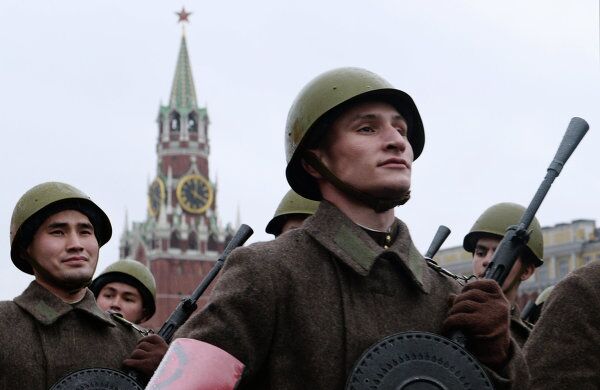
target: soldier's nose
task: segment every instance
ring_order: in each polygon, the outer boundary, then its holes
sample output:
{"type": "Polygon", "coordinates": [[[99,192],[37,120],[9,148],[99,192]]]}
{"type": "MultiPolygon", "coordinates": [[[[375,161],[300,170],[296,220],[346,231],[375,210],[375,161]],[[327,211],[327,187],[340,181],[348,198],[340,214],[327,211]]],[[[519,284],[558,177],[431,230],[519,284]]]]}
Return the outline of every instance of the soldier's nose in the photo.
{"type": "Polygon", "coordinates": [[[79,251],[83,249],[83,246],[81,242],[80,237],[76,234],[69,234],[67,243],[69,252],[70,251],[79,251]]]}

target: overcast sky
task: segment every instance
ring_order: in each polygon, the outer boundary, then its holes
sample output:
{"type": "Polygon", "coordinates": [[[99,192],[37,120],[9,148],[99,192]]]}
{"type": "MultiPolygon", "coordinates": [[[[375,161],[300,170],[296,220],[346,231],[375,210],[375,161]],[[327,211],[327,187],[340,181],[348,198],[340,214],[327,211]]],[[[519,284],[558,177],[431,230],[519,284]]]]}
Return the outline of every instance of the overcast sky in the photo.
{"type": "Polygon", "coordinates": [[[17,296],[32,278],[13,267],[9,254],[9,221],[15,203],[28,188],[48,180],[66,181],[84,190],[108,213],[114,225],[113,239],[101,250],[99,271],[115,260],[127,210],[130,222],[145,220],[147,184],[156,174],[157,115],[160,102],[168,101],[182,32],[174,13],[183,5],[192,13],[186,33],[199,104],[209,107],[211,148],[210,165],[211,181],[218,180],[217,207],[222,223],[235,222],[238,206],[242,221],[255,229],[252,241],[269,239],[263,230],[288,186],[284,174],[285,163],[283,139],[285,121],[290,104],[303,85],[319,73],[340,66],[360,66],[376,72],[413,97],[424,120],[426,135],[425,151],[413,166],[412,200],[396,209],[396,215],[407,223],[418,248],[425,252],[439,224],[448,225],[453,231],[444,247],[459,245],[476,217],[489,205],[507,200],[527,205],[543,178],[571,117],[580,115],[592,127],[561,173],[537,215],[543,226],[580,219],[600,220],[599,146],[600,103],[599,0],[557,1],[384,1],[238,1],[4,0],[0,2],[0,94],[2,190],[0,196],[0,248],[4,259],[0,266],[0,300],[17,296]]]}

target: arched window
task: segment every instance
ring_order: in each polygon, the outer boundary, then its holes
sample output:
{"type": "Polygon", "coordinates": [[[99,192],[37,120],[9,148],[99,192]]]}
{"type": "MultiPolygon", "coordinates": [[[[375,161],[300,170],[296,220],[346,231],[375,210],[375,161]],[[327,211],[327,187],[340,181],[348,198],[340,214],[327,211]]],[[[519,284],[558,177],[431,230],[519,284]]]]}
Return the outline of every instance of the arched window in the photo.
{"type": "Polygon", "coordinates": [[[207,248],[210,251],[218,251],[219,247],[218,243],[217,238],[214,233],[212,234],[210,234],[208,239],[207,248]]]}
{"type": "Polygon", "coordinates": [[[197,133],[198,131],[198,117],[197,113],[193,111],[188,116],[188,131],[191,132],[197,133]]]}
{"type": "Polygon", "coordinates": [[[188,249],[191,250],[197,250],[198,248],[198,242],[196,236],[197,235],[193,232],[191,232],[188,239],[188,249]]]}
{"type": "Polygon", "coordinates": [[[175,111],[173,111],[169,116],[169,121],[170,131],[175,132],[181,131],[180,130],[180,114],[175,111]]]}
{"type": "Polygon", "coordinates": [[[163,131],[164,119],[162,115],[160,115],[157,121],[158,121],[159,130],[159,134],[162,134],[163,131]]]}
{"type": "Polygon", "coordinates": [[[173,248],[179,248],[180,243],[179,236],[177,231],[173,231],[171,234],[170,241],[170,247],[173,248]]]}

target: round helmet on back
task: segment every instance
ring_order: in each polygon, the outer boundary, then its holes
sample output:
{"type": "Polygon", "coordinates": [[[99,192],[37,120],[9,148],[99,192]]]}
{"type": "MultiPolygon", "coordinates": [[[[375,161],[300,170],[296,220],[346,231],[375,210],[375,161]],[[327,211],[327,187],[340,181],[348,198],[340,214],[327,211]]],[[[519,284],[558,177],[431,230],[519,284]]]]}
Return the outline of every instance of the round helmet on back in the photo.
{"type": "Polygon", "coordinates": [[[125,283],[134,287],[139,291],[143,301],[143,306],[146,314],[145,318],[148,319],[155,313],[156,307],[155,303],[156,295],[156,284],[155,279],[150,270],[144,265],[136,260],[128,259],[122,259],[108,266],[98,277],[94,279],[89,287],[97,298],[103,287],[109,283],[114,282],[125,283]]]}
{"type": "MultiPolygon", "coordinates": [[[[525,209],[523,206],[513,203],[506,202],[497,204],[486,209],[475,222],[470,231],[464,238],[463,243],[463,248],[467,251],[473,253],[478,239],[484,236],[492,236],[500,238],[504,237],[506,231],[510,226],[517,225],[524,213],[525,209]]],[[[530,237],[527,246],[530,261],[537,267],[543,265],[543,238],[542,229],[538,220],[535,216],[529,227],[530,237]]]]}
{"type": "Polygon", "coordinates": [[[404,118],[408,125],[408,139],[413,150],[415,161],[422,152],[425,140],[423,124],[418,110],[412,98],[406,93],[393,87],[390,83],[376,74],[364,69],[348,67],[331,70],[320,75],[311,81],[304,87],[296,98],[289,111],[286,125],[285,140],[287,166],[286,175],[289,185],[301,196],[314,200],[321,200],[321,195],[314,178],[305,171],[302,165],[303,154],[306,149],[313,147],[323,136],[328,126],[339,114],[344,107],[363,101],[382,101],[392,105],[404,118]]]}
{"type": "Polygon", "coordinates": [[[307,199],[299,195],[293,190],[289,190],[279,204],[272,219],[268,223],[265,230],[268,234],[279,235],[287,217],[293,215],[304,215],[309,216],[315,213],[319,205],[319,202],[307,199]]]}
{"type": "Polygon", "coordinates": [[[100,247],[110,240],[112,233],[112,228],[108,217],[87,195],[78,189],[68,184],[57,182],[46,182],[32,188],[19,199],[13,211],[10,228],[11,258],[15,266],[25,273],[33,274],[33,269],[24,255],[26,249],[37,230],[49,216],[65,210],[77,210],[88,217],[94,228],[94,233],[100,247]]]}

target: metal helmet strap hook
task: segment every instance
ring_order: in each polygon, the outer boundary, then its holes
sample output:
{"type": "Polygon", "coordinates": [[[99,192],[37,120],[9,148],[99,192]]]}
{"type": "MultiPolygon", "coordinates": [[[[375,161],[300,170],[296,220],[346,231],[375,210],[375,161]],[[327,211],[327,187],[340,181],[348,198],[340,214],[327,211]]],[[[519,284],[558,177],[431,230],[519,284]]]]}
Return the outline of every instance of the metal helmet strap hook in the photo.
{"type": "Polygon", "coordinates": [[[342,181],[331,172],[316,155],[314,152],[308,150],[303,153],[303,160],[312,167],[325,179],[341,191],[355,199],[356,199],[372,208],[376,212],[383,212],[397,206],[405,204],[410,198],[410,190],[405,193],[400,197],[396,198],[385,199],[373,196],[357,189],[349,184],[342,181]]]}

